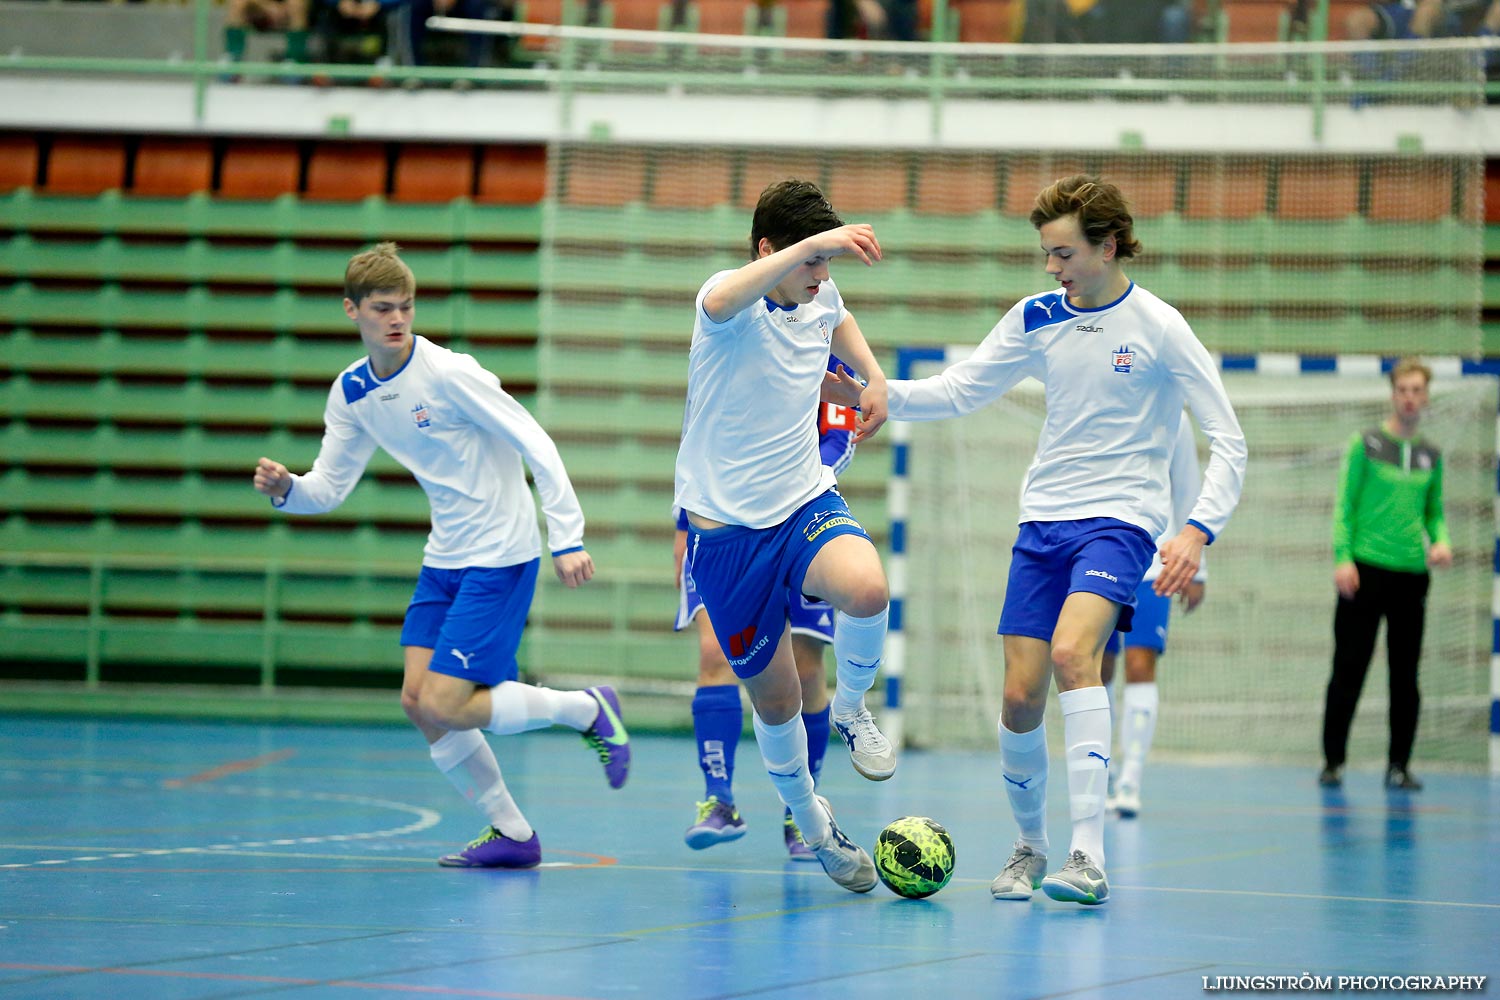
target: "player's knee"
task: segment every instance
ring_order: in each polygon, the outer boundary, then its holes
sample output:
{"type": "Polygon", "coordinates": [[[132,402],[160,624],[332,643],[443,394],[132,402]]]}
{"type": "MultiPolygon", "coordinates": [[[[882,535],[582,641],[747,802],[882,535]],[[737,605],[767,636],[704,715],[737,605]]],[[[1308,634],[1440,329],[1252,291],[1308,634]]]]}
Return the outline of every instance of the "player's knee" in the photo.
{"type": "Polygon", "coordinates": [[[701,655],[698,667],[698,686],[717,686],[737,683],[737,679],[721,652],[716,655],[706,653],[701,655]]]}
{"type": "Polygon", "coordinates": [[[419,690],[411,684],[403,685],[400,698],[402,710],[409,720],[420,727],[424,721],[419,690]]]}
{"type": "Polygon", "coordinates": [[[461,728],[458,724],[458,717],[465,699],[456,696],[457,692],[448,687],[424,683],[418,695],[417,716],[412,718],[414,722],[420,720],[444,729],[461,728]]]}
{"type": "Polygon", "coordinates": [[[1027,688],[1007,685],[1004,692],[1001,720],[1003,725],[1013,732],[1029,732],[1039,724],[1043,716],[1045,705],[1045,695],[1039,695],[1027,688]]]}
{"type": "Polygon", "coordinates": [[[860,618],[868,618],[877,615],[889,605],[889,588],[883,575],[877,578],[861,581],[850,590],[840,610],[851,617],[860,618]]]}

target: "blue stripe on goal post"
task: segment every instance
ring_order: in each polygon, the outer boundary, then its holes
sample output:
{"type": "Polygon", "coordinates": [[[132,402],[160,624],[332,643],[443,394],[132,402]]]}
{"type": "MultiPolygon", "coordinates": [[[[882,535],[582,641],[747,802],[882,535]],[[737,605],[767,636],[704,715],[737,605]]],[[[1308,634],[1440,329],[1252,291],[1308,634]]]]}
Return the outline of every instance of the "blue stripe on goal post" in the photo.
{"type": "MultiPolygon", "coordinates": [[[[904,744],[902,681],[906,665],[906,641],[904,623],[908,573],[906,543],[909,512],[910,425],[902,421],[890,421],[894,469],[888,484],[887,508],[890,521],[891,550],[888,565],[891,593],[889,628],[885,658],[886,703],[883,730],[897,746],[904,744]]],[[[1399,360],[1398,356],[1370,355],[1327,355],[1264,352],[1252,354],[1215,354],[1223,371],[1317,377],[1333,375],[1379,375],[1388,373],[1399,360]]],[[[1492,642],[1490,668],[1489,766],[1492,774],[1500,775],[1500,468],[1496,468],[1496,531],[1492,573],[1492,642]]],[[[911,379],[919,365],[950,363],[968,356],[973,347],[942,347],[900,348],[897,353],[896,378],[911,379]]],[[[1437,377],[1488,377],[1500,380],[1500,356],[1473,359],[1453,357],[1422,358],[1437,377]]],[[[1497,467],[1500,467],[1500,410],[1497,410],[1497,467]]]]}

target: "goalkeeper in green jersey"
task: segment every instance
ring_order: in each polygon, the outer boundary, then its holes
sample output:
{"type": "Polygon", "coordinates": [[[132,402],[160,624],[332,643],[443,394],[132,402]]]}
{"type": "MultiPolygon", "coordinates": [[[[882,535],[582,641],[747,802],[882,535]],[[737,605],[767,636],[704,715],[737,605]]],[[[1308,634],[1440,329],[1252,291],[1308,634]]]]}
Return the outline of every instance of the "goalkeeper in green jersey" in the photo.
{"type": "Polygon", "coordinates": [[[1417,681],[1430,567],[1447,568],[1453,561],[1443,510],[1443,464],[1440,450],[1418,434],[1418,425],[1429,400],[1430,369],[1413,358],[1399,360],[1390,373],[1393,413],[1381,424],[1352,436],[1344,457],[1333,522],[1334,580],[1338,594],[1332,674],[1327,688],[1323,733],[1325,765],[1318,780],[1325,787],[1340,787],[1350,727],[1372,656],[1381,617],[1387,624],[1390,736],[1386,787],[1417,791],[1423,786],[1408,770],[1421,705],[1417,681]]]}

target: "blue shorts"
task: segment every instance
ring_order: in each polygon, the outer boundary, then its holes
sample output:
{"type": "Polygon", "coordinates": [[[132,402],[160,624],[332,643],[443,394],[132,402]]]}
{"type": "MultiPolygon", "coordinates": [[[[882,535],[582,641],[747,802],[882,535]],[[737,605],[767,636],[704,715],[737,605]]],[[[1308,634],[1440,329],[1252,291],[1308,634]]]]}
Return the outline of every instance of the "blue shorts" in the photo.
{"type": "Polygon", "coordinates": [[[534,594],[540,560],[500,568],[471,568],[451,570],[422,567],[400,636],[402,645],[434,649],[430,670],[491,687],[518,677],[517,652],[534,594]]]}
{"type": "Polygon", "coordinates": [[[1121,606],[1116,628],[1123,632],[1130,632],[1137,588],[1156,551],[1154,540],[1141,528],[1111,517],[1098,517],[1067,521],[1022,523],[1013,551],[998,634],[1034,637],[1051,642],[1064,601],[1073,592],[1095,593],[1121,606]]]}
{"type": "MultiPolygon", "coordinates": [[[[1163,655],[1166,647],[1172,597],[1157,595],[1154,590],[1154,581],[1143,581],[1137,587],[1132,629],[1123,643],[1126,648],[1149,648],[1163,655]]],[[[1105,649],[1106,653],[1117,654],[1122,646],[1121,631],[1111,633],[1105,649]]]]}
{"type": "MultiPolygon", "coordinates": [[[[793,634],[803,634],[829,644],[833,642],[835,609],[825,601],[812,599],[800,593],[790,598],[787,610],[788,618],[793,634]]],[[[690,559],[685,557],[679,582],[679,602],[673,628],[676,632],[688,627],[704,606],[692,576],[690,559]]]]}
{"type": "Polygon", "coordinates": [[[830,489],[807,503],[781,524],[761,530],[734,525],[704,530],[689,526],[687,543],[694,581],[720,644],[735,674],[742,678],[755,676],[765,669],[777,647],[788,620],[789,607],[801,601],[801,586],[807,569],[817,552],[829,541],[842,535],[868,536],[836,489],[830,489]]]}

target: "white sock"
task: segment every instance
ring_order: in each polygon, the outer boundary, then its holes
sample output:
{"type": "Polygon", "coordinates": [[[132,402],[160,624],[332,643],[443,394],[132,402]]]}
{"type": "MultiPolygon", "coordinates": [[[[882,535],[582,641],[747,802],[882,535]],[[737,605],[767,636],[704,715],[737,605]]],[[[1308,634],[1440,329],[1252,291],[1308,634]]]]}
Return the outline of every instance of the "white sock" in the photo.
{"type": "Polygon", "coordinates": [[[1070,851],[1082,850],[1101,868],[1104,862],[1103,841],[1104,811],[1108,774],[1111,727],[1107,696],[1101,687],[1087,687],[1059,693],[1059,703],[1063,715],[1070,798],[1070,812],[1073,829],[1070,851]]]}
{"type": "Polygon", "coordinates": [[[504,782],[492,749],[478,730],[448,731],[430,746],[430,755],[435,765],[463,796],[481,812],[493,826],[508,838],[524,842],[531,838],[533,831],[511,796],[504,782]]]}
{"type": "Polygon", "coordinates": [[[997,724],[1005,789],[1020,832],[1020,842],[1039,854],[1048,855],[1049,845],[1046,829],[1046,791],[1048,768],[1045,722],[1028,732],[1016,733],[997,720],[997,724]]]}
{"type": "Polygon", "coordinates": [[[869,618],[856,618],[839,611],[835,612],[834,650],[836,661],[836,689],[832,704],[832,714],[836,717],[846,718],[858,712],[864,705],[864,695],[873,685],[880,665],[887,632],[889,606],[869,618]]]}
{"type": "Polygon", "coordinates": [[[559,691],[511,681],[506,681],[490,689],[492,709],[488,731],[501,735],[508,735],[546,727],[557,724],[582,732],[592,725],[599,711],[599,703],[587,691],[559,691]]]}
{"type": "Polygon", "coordinates": [[[753,726],[758,745],[769,776],[780,798],[790,810],[807,843],[821,843],[829,834],[828,816],[816,801],[813,781],[808,764],[806,730],[800,713],[780,725],[767,725],[757,714],[753,714],[753,726]]]}
{"type": "Polygon", "coordinates": [[[1144,764],[1154,736],[1159,700],[1156,682],[1126,683],[1123,700],[1123,721],[1120,734],[1122,763],[1118,785],[1140,791],[1144,764]]]}

